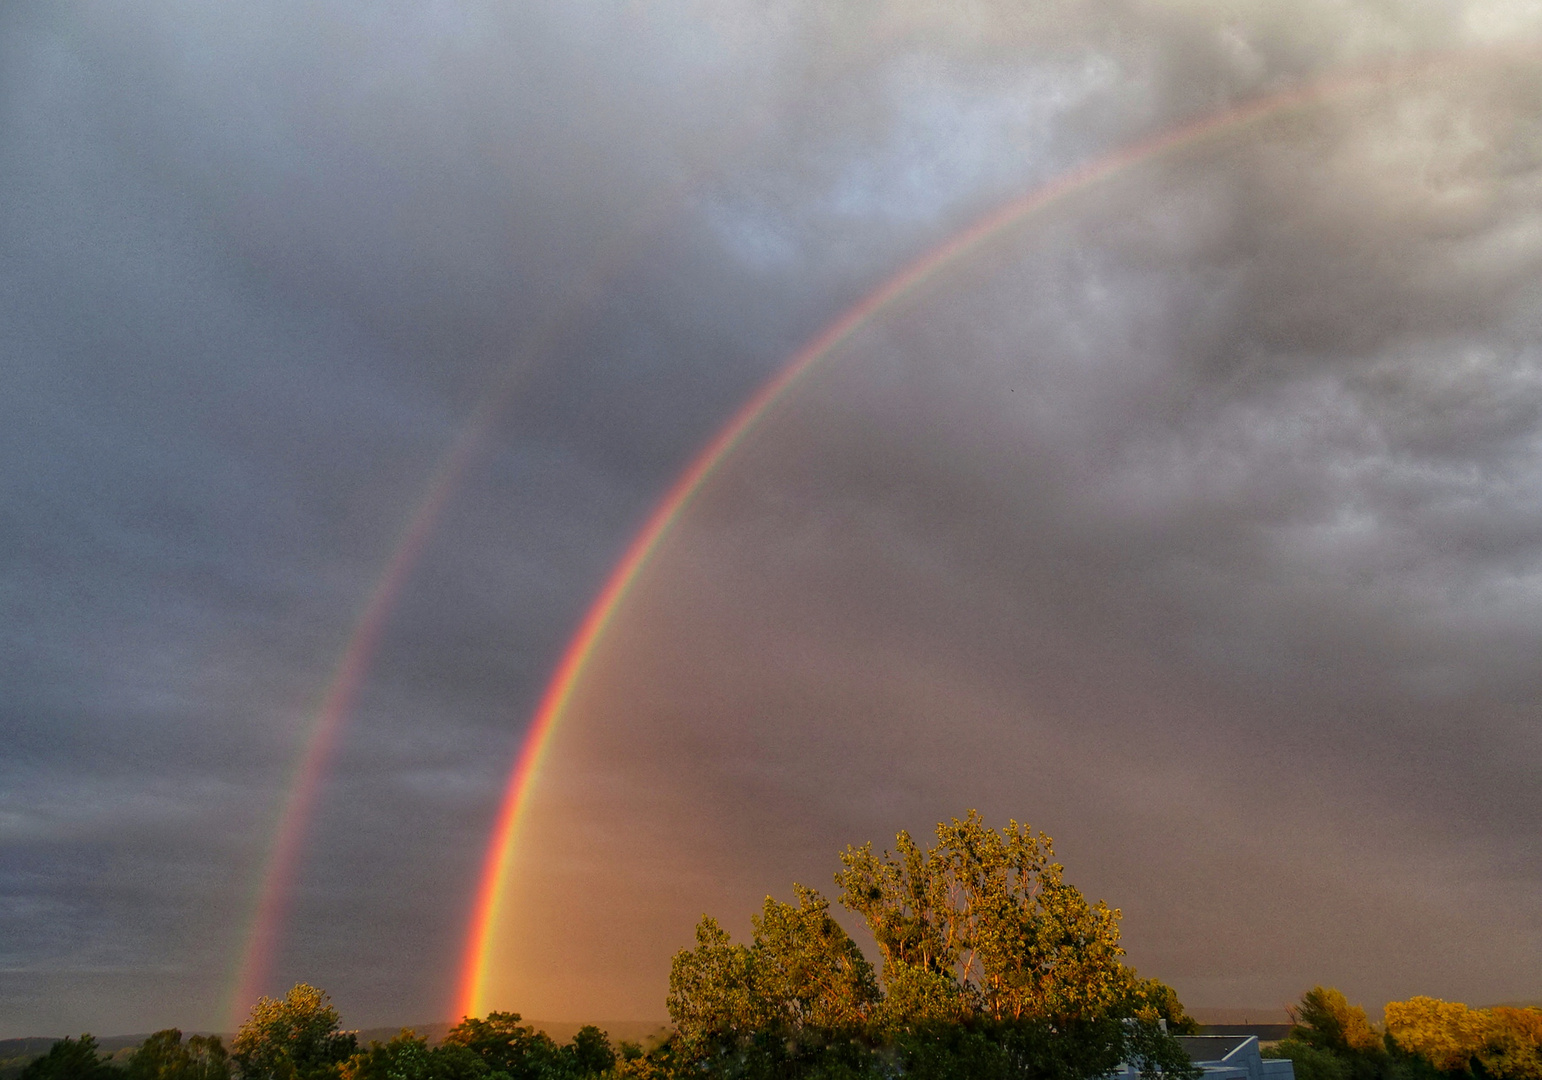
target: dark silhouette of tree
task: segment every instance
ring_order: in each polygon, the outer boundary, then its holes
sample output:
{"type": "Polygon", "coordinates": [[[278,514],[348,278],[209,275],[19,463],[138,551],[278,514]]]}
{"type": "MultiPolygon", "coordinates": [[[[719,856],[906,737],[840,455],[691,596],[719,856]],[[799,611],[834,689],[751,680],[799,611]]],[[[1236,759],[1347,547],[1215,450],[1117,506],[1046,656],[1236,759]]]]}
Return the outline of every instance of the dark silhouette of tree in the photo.
{"type": "Polygon", "coordinates": [[[21,1074],[21,1080],[110,1080],[118,1074],[98,1052],[96,1041],[90,1034],[82,1034],[79,1039],[67,1038],[55,1042],[47,1053],[29,1063],[21,1074]]]}
{"type": "Polygon", "coordinates": [[[519,1013],[491,1012],[486,1019],[465,1018],[446,1035],[444,1042],[446,1046],[460,1046],[474,1053],[491,1071],[504,1073],[514,1080],[539,1080],[559,1068],[559,1049],[550,1037],[530,1026],[522,1024],[519,1013]]]}
{"type": "Polygon", "coordinates": [[[167,1029],[150,1035],[134,1052],[124,1069],[130,1080],[230,1080],[231,1070],[228,1054],[218,1036],[192,1036],[184,1043],[179,1029],[167,1029]]]}
{"type": "Polygon", "coordinates": [[[605,1032],[592,1025],[585,1025],[575,1035],[571,1043],[561,1048],[563,1063],[570,1076],[578,1077],[598,1076],[611,1070],[616,1062],[617,1056],[605,1032]]]}
{"type": "Polygon", "coordinates": [[[410,1029],[404,1029],[387,1043],[372,1042],[369,1047],[354,1054],[340,1069],[341,1080],[480,1080],[491,1075],[487,1065],[474,1053],[462,1046],[445,1046],[430,1048],[426,1039],[420,1038],[410,1029]]]}

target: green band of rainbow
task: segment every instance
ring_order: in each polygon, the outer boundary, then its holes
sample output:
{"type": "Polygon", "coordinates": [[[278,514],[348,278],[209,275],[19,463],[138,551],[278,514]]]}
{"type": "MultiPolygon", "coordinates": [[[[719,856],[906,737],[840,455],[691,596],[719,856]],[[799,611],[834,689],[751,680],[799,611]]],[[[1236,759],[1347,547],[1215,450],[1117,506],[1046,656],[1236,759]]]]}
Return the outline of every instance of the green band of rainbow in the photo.
{"type": "Polygon", "coordinates": [[[226,1006],[228,1031],[238,1027],[264,987],[272,967],[298,874],[307,830],[321,796],[325,778],[391,612],[431,536],[436,523],[455,490],[457,481],[477,452],[503,396],[491,395],[442,462],[394,549],[383,574],[375,584],[354,627],[314,717],[309,734],[279,810],[275,834],[259,879],[260,887],[251,914],[237,973],[226,1006]]]}
{"type": "Polygon", "coordinates": [[[662,223],[683,208],[686,196],[710,180],[734,151],[749,145],[770,120],[769,116],[747,125],[714,156],[702,160],[648,198],[642,199],[625,228],[602,248],[593,265],[541,322],[526,333],[508,362],[502,366],[441,459],[361,611],[311,721],[276,816],[272,840],[258,876],[227,1005],[228,1028],[235,1029],[270,977],[300,869],[307,833],[338,746],[392,612],[446,510],[527,373],[569,332],[577,327],[610,282],[634,260],[662,223]]]}
{"type": "Polygon", "coordinates": [[[572,638],[540,700],[508,782],[486,853],[473,907],[452,1016],[478,1016],[483,1009],[494,934],[507,908],[506,885],[513,866],[521,825],[550,739],[614,616],[672,528],[708,480],[802,376],[841,347],[866,323],[987,241],[1055,203],[1142,162],[1258,120],[1344,92],[1371,87],[1426,70],[1433,61],[1426,61],[1335,78],[1262,98],[1150,138],[1081,167],[993,211],[912,262],[847,311],[807,344],[719,430],[668,490],[616,566],[572,638]]]}

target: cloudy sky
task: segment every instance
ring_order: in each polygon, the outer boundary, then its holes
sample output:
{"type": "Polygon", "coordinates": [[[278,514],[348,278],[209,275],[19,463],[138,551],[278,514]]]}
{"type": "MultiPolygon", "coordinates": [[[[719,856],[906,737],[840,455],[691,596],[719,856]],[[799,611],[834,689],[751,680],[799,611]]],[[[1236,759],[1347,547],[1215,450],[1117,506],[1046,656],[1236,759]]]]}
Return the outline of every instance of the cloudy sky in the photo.
{"type": "Polygon", "coordinates": [[[265,992],[305,980],[329,989],[352,1027],[447,1018],[487,837],[537,699],[590,602],[672,479],[799,346],[900,269],[997,207],[1126,147],[1275,94],[1294,102],[1132,163],[1004,230],[872,320],[777,403],[677,523],[601,642],[533,789],[487,989],[490,1004],[549,1019],[660,1018],[669,958],[707,910],[741,933],[762,896],[830,885],[838,849],[975,808],[1050,832],[1072,882],[1122,908],[1130,960],[1196,1006],[1276,1008],[1321,981],[1370,1004],[1421,993],[1478,1003],[1542,998],[1542,729],[1542,15],[1525,3],[756,2],[609,4],[296,0],[265,5],[20,1],[0,22],[0,1037],[224,1027],[285,798],[340,660],[418,508],[437,490],[444,506],[392,604],[309,818],[265,992]]]}

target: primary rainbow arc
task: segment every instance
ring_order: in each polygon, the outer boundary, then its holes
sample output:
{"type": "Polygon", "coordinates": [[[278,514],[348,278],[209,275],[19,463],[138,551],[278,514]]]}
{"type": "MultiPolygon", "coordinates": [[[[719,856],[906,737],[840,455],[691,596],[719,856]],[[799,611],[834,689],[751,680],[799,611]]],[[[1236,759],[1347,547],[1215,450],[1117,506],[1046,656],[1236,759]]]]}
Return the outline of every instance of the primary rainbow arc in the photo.
{"type": "Polygon", "coordinates": [[[993,211],[914,260],[849,309],[794,355],[719,431],[686,468],[657,505],[615,567],[574,634],[540,700],[509,779],[485,855],[457,985],[453,1017],[476,1016],[483,1012],[495,930],[507,907],[507,884],[516,851],[519,830],[554,729],[565,713],[595,651],[635,583],[700,490],[802,376],[840,349],[861,327],[946,268],[1000,234],[1055,203],[1139,163],[1289,109],[1318,102],[1327,97],[1427,69],[1432,60],[1398,68],[1346,76],[1271,95],[1152,137],[1074,170],[993,211]]]}

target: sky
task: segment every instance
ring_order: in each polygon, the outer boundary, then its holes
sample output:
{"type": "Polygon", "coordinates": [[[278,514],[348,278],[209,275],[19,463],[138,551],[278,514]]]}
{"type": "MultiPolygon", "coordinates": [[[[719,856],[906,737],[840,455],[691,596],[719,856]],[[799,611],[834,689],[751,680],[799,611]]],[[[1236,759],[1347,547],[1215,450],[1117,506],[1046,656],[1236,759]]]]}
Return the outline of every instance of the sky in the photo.
{"type": "Polygon", "coordinates": [[[1259,101],[1279,103],[1132,156],[941,266],[794,381],[711,473],[611,617],[544,752],[519,829],[483,990],[488,1005],[547,1019],[661,1019],[669,960],[705,911],[742,935],[764,896],[831,886],[840,849],[977,810],[1045,830],[1082,891],[1121,908],[1129,961],[1197,1007],[1276,1009],[1321,982],[1371,1006],[1420,993],[1477,1004],[1542,998],[1542,728],[1542,11],[1525,2],[857,2],[504,3],[288,0],[265,5],[19,1],[0,19],[0,1037],[228,1028],[286,804],[362,616],[380,617],[307,814],[258,992],[324,986],[354,1028],[450,1019],[490,834],[538,703],[583,617],[661,498],[725,423],[822,328],[977,220],[1078,170],[1259,101]]]}

